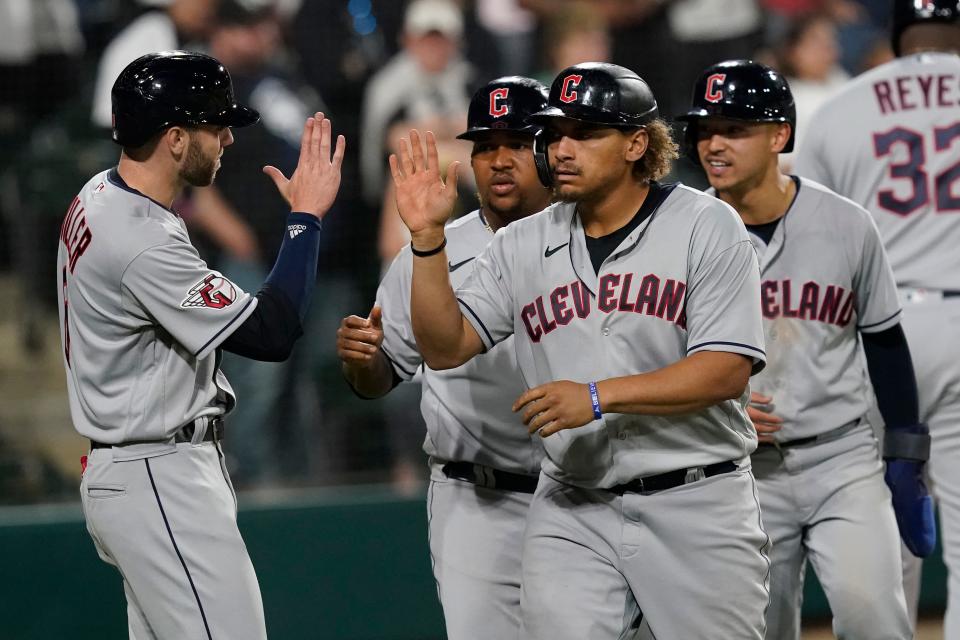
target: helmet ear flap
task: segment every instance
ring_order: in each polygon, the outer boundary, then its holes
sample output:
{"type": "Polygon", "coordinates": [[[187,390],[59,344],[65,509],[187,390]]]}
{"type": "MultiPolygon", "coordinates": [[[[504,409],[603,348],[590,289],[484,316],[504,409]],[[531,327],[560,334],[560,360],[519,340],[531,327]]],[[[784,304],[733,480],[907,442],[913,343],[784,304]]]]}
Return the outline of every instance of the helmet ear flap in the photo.
{"type": "Polygon", "coordinates": [[[541,128],[534,135],[533,151],[535,164],[539,180],[544,186],[549,188],[553,186],[553,177],[549,162],[545,129],[541,128]]]}

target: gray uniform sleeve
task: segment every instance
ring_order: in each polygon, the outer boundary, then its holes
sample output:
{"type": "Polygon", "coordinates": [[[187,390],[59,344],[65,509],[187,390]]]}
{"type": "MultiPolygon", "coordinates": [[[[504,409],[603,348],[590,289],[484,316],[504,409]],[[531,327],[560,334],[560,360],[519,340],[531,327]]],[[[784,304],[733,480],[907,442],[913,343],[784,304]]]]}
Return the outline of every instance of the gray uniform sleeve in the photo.
{"type": "Polygon", "coordinates": [[[184,243],[173,243],[150,248],[137,255],[126,268],[121,278],[121,286],[124,303],[132,313],[159,325],[198,359],[204,358],[220,345],[256,309],[256,299],[218,272],[211,270],[191,245],[184,243]]]}
{"type": "Polygon", "coordinates": [[[508,227],[498,231],[492,241],[477,259],[474,271],[456,292],[463,314],[473,326],[487,350],[514,333],[513,317],[514,299],[512,257],[509,250],[512,229],[508,227]]]}
{"type": "Polygon", "coordinates": [[[390,361],[397,375],[405,380],[411,379],[423,361],[418,350],[413,332],[410,311],[410,298],[412,267],[412,255],[406,246],[395,258],[379,286],[376,297],[377,305],[381,306],[384,337],[381,348],[390,361]]]}
{"type": "Polygon", "coordinates": [[[874,333],[889,329],[900,321],[901,308],[895,279],[875,223],[869,213],[860,209],[862,215],[863,243],[858,267],[853,282],[856,294],[858,323],[858,330],[865,333],[874,333]]]}
{"type": "Polygon", "coordinates": [[[718,201],[715,205],[711,204],[701,216],[691,241],[690,258],[690,279],[685,308],[688,334],[687,355],[702,351],[723,351],[742,354],[752,359],[754,373],[760,372],[765,363],[764,342],[760,298],[760,278],[758,261],[753,247],[736,213],[718,201]]]}

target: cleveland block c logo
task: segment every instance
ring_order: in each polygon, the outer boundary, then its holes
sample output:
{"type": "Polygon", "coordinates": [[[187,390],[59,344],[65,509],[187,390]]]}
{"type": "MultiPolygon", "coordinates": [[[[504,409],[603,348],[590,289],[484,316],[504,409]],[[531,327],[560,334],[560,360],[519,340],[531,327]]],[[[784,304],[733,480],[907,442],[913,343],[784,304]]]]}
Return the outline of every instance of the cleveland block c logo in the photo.
{"type": "Polygon", "coordinates": [[[506,101],[508,96],[509,88],[504,87],[495,89],[490,92],[489,101],[489,114],[494,117],[501,117],[507,115],[509,111],[508,106],[500,101],[506,101]]]}
{"type": "Polygon", "coordinates": [[[723,97],[723,91],[715,85],[721,84],[725,81],[726,75],[724,74],[713,74],[707,78],[706,85],[706,89],[704,97],[708,102],[715,103],[719,102],[723,97]]]}
{"type": "Polygon", "coordinates": [[[582,75],[573,74],[564,78],[561,92],[559,98],[561,102],[568,103],[576,101],[578,96],[578,92],[571,89],[578,87],[582,80],[582,75]]]}

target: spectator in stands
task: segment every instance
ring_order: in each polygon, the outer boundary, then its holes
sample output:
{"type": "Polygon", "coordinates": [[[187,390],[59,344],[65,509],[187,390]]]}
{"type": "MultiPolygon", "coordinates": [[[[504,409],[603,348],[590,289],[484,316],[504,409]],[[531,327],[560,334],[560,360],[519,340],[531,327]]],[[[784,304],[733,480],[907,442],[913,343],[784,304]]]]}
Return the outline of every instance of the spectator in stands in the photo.
{"type": "MultiPolygon", "coordinates": [[[[816,13],[796,19],[787,31],[778,55],[781,70],[787,78],[796,103],[797,119],[795,148],[802,146],[805,133],[811,125],[810,118],[819,106],[847,82],[850,77],[839,64],[840,52],[835,22],[828,14],[816,13]]],[[[781,166],[787,170],[791,167],[795,154],[780,154],[781,166]]]]}
{"type": "Polygon", "coordinates": [[[111,127],[111,110],[110,91],[117,76],[128,63],[142,55],[151,52],[183,48],[188,44],[194,49],[206,38],[212,25],[218,0],[170,0],[166,7],[146,12],[132,22],[111,41],[101,57],[94,92],[91,120],[96,126],[107,129],[111,127]]]}
{"type": "MultiPolygon", "coordinates": [[[[401,38],[402,50],[371,78],[364,95],[361,131],[361,175],[365,199],[372,205],[381,202],[386,181],[386,159],[392,149],[389,139],[390,128],[396,125],[405,133],[407,123],[415,123],[433,130],[439,142],[455,139],[455,135],[464,128],[471,87],[474,80],[471,68],[461,55],[461,38],[463,31],[463,17],[460,8],[449,0],[414,0],[406,10],[401,38]]],[[[461,154],[468,159],[469,144],[461,154]]]]}
{"type": "Polygon", "coordinates": [[[588,61],[607,62],[611,60],[611,40],[606,20],[602,14],[594,10],[590,3],[577,0],[561,4],[544,19],[544,33],[546,64],[546,69],[537,75],[537,79],[549,86],[560,71],[570,66],[588,61]]]}
{"type": "MultiPolygon", "coordinates": [[[[196,190],[196,205],[185,217],[192,228],[202,231],[216,246],[218,255],[209,260],[243,287],[254,287],[265,278],[280,246],[278,232],[288,208],[268,179],[253,179],[267,163],[287,172],[296,167],[302,123],[312,112],[327,111],[320,98],[291,71],[277,64],[284,59],[280,20],[274,0],[221,0],[209,40],[210,53],[230,69],[237,100],[260,111],[261,121],[236,137],[228,162],[237,169],[217,178],[217,189],[196,190]]],[[[289,471],[303,471],[304,465],[283,464],[292,456],[304,454],[307,439],[297,422],[278,419],[280,398],[291,372],[289,363],[265,363],[224,354],[222,367],[244,399],[244,411],[230,418],[230,441],[225,448],[234,483],[242,487],[284,477],[289,471]]]]}

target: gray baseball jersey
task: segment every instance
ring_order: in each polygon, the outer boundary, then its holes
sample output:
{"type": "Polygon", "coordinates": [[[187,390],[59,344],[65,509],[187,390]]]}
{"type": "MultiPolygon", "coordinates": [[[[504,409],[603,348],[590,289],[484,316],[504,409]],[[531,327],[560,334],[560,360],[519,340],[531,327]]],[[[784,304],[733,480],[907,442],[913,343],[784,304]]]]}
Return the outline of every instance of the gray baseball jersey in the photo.
{"type": "Polygon", "coordinates": [[[254,309],[257,301],[219,273],[208,268],[191,245],[182,221],[176,214],[124,184],[115,168],[91,178],[71,205],[62,226],[57,265],[62,297],[60,319],[72,419],[79,433],[99,443],[117,445],[92,447],[81,483],[81,497],[87,526],[101,559],[117,567],[123,579],[131,638],[228,638],[265,640],[266,631],[262,604],[255,572],[236,524],[236,501],[218,442],[210,441],[210,416],[230,411],[236,399],[217,365],[216,349],[254,309]],[[175,442],[174,434],[191,421],[195,426],[191,442],[175,442]]]}
{"type": "MultiPolygon", "coordinates": [[[[523,533],[532,495],[520,492],[496,491],[447,477],[441,469],[446,461],[463,461],[526,475],[538,475],[543,454],[540,436],[531,436],[517,415],[511,411],[512,402],[527,388],[518,369],[512,338],[508,338],[485,353],[450,371],[423,369],[421,409],[427,428],[424,450],[431,458],[431,478],[427,503],[431,559],[449,640],[462,640],[479,637],[518,638],[520,626],[520,592],[523,533]]],[[[400,376],[408,380],[423,363],[411,329],[410,300],[413,258],[408,245],[397,256],[378,288],[377,301],[383,312],[384,340],[381,347],[400,376]]],[[[476,258],[495,237],[478,210],[446,226],[450,281],[455,288],[465,281],[476,265],[476,258]]]]}
{"type": "Polygon", "coordinates": [[[776,414],[784,419],[783,428],[773,436],[779,443],[821,435],[822,440],[781,449],[762,445],[752,457],[765,529],[771,537],[770,604],[766,611],[768,639],[799,640],[803,568],[809,556],[829,598],[838,637],[906,639],[912,637],[899,574],[899,536],[873,433],[864,422],[853,428],[869,411],[872,391],[859,352],[858,332],[880,332],[898,323],[901,315],[898,292],[876,228],[868,211],[814,182],[801,177],[793,203],[776,228],[769,244],[750,233],[760,258],[761,289],[768,367],[751,381],[752,390],[772,396],[776,414]]]}
{"type": "Polygon", "coordinates": [[[867,208],[874,216],[886,246],[899,285],[914,287],[960,290],[960,184],[960,55],[943,53],[922,53],[898,59],[860,75],[843,91],[821,107],[797,154],[796,172],[821,183],[867,208]]]}
{"type": "MultiPolygon", "coordinates": [[[[598,275],[591,264],[581,223],[572,203],[560,203],[500,230],[457,295],[464,314],[473,325],[488,350],[512,334],[521,374],[529,387],[564,379],[583,383],[659,369],[700,351],[715,350],[744,354],[761,367],[764,359],[757,259],[742,222],[732,208],[706,194],[680,185],[673,189],[648,220],[638,226],[604,262],[598,275]]],[[[562,431],[545,439],[544,472],[558,480],[587,488],[610,487],[642,476],[743,458],[756,448],[756,435],[745,413],[746,392],[739,401],[727,401],[692,414],[665,417],[609,413],[584,427],[562,431]]]]}
{"type": "MultiPolygon", "coordinates": [[[[425,367],[423,378],[422,412],[428,429],[424,449],[428,455],[447,461],[467,461],[511,472],[534,475],[539,472],[543,451],[539,436],[531,437],[516,413],[511,411],[512,402],[527,388],[518,370],[512,338],[508,338],[484,354],[455,369],[435,371],[425,367]]],[[[397,256],[381,283],[377,293],[377,302],[383,309],[384,342],[381,347],[401,377],[410,379],[422,363],[412,330],[410,314],[410,293],[412,274],[412,255],[408,245],[397,256]]],[[[465,282],[476,266],[476,258],[494,237],[478,210],[447,225],[446,231],[450,278],[454,288],[465,282]]]]}
{"type": "Polygon", "coordinates": [[[761,302],[768,359],[767,367],[750,381],[752,390],[773,397],[776,414],[784,419],[783,429],[773,436],[780,442],[818,435],[865,416],[871,403],[871,389],[859,353],[858,332],[880,332],[899,323],[901,311],[897,289],[876,227],[867,211],[811,180],[800,179],[795,200],[775,230],[768,247],[759,237],[750,234],[759,255],[761,278],[761,302]]]}
{"type": "Polygon", "coordinates": [[[81,435],[103,443],[165,440],[198,416],[228,411],[236,404],[231,387],[216,365],[215,348],[255,310],[256,300],[219,273],[208,268],[189,241],[183,222],[176,214],[123,184],[114,168],[90,179],[73,202],[62,225],[56,269],[62,293],[60,320],[71,412],[75,427],[81,435]]]}
{"type": "MultiPolygon", "coordinates": [[[[928,52],[895,59],[858,77],[822,107],[798,152],[796,172],[814,179],[863,206],[873,215],[888,253],[904,306],[903,325],[910,347],[918,383],[921,420],[929,424],[933,443],[928,468],[939,511],[945,562],[950,570],[945,637],[960,636],[960,469],[955,462],[955,442],[960,432],[960,399],[955,391],[960,385],[960,299],[954,295],[944,298],[940,291],[960,292],[960,138],[960,55],[928,52]]],[[[919,561],[904,551],[905,585],[911,613],[915,618],[919,589],[919,561]]]]}

